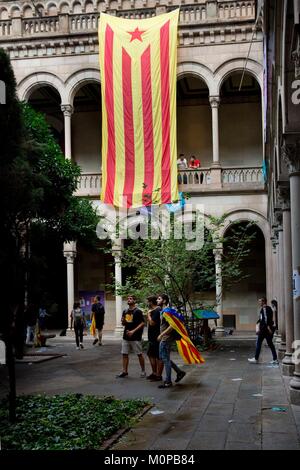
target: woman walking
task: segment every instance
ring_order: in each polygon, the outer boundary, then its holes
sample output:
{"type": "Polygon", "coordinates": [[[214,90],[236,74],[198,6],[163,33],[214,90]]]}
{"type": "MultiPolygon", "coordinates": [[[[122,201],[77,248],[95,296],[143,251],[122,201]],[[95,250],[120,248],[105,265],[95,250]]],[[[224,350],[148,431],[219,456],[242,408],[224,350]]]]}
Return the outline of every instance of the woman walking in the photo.
{"type": "Polygon", "coordinates": [[[86,325],[85,323],[85,319],[84,312],[82,308],[80,308],[80,304],[79,302],[75,302],[71,314],[71,320],[74,326],[75,335],[76,341],[76,349],[79,350],[80,348],[83,349],[83,330],[86,325]]]}

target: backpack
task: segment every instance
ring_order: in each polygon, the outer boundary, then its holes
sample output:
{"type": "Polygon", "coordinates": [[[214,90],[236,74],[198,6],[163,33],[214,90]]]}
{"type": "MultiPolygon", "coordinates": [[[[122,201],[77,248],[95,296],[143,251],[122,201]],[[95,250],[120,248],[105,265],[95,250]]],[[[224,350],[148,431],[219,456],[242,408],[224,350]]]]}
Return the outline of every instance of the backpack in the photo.
{"type": "Polygon", "coordinates": [[[83,321],[83,319],[84,315],[82,310],[81,308],[77,308],[73,310],[73,315],[74,321],[75,323],[79,323],[79,322],[83,321]]]}

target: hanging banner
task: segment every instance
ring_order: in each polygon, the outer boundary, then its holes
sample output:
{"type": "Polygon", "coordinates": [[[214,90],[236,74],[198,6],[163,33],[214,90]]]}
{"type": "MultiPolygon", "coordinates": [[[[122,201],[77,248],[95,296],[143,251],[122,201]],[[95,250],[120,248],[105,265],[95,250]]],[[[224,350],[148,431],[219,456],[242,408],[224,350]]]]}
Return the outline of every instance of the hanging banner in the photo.
{"type": "Polygon", "coordinates": [[[178,200],[176,129],[176,76],[177,54],[177,31],[179,8],[169,13],[143,20],[130,20],[116,17],[101,13],[99,27],[99,40],[102,93],[102,184],[101,201],[119,207],[138,207],[158,204],[171,203],[178,200]]]}

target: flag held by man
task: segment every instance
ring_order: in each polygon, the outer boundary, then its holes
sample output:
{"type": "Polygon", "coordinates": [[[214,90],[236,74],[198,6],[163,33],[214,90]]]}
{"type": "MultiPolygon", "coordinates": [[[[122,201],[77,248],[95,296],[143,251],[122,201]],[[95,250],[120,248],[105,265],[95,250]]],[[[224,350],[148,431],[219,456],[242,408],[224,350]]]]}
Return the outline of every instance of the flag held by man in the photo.
{"type": "Polygon", "coordinates": [[[100,18],[99,33],[100,62],[102,95],[102,184],[101,201],[119,207],[137,207],[158,204],[171,203],[178,200],[176,130],[176,78],[178,9],[170,13],[143,20],[130,20],[107,15],[102,13],[100,18]]]}
{"type": "Polygon", "coordinates": [[[200,353],[191,340],[186,329],[184,322],[184,317],[174,309],[168,307],[163,310],[162,314],[171,327],[179,334],[180,338],[176,342],[178,351],[180,355],[186,364],[197,364],[205,362],[203,358],[200,353]]]}

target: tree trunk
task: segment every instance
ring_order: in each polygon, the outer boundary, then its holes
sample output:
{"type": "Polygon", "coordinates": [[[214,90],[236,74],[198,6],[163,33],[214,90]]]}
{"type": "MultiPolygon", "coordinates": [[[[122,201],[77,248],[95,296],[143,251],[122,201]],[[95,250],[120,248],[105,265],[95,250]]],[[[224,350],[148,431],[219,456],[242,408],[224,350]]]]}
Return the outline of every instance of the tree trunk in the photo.
{"type": "Polygon", "coordinates": [[[15,366],[15,362],[13,350],[12,339],[9,334],[5,341],[6,347],[6,359],[8,371],[9,379],[9,419],[12,424],[16,421],[16,387],[15,366]]]}

